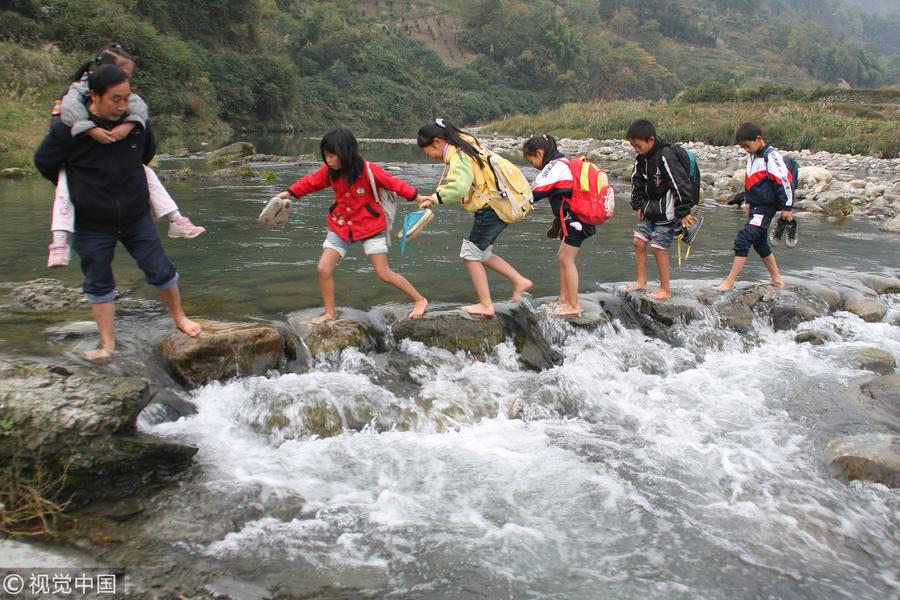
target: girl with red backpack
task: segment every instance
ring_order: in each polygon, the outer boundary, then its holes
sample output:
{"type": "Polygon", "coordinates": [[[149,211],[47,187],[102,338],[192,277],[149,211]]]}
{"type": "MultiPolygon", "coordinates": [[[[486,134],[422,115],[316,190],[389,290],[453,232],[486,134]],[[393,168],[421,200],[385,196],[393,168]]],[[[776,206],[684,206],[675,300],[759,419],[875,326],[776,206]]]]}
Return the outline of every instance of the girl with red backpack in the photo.
{"type": "Polygon", "coordinates": [[[571,210],[570,201],[576,184],[569,162],[557,147],[556,140],[550,135],[545,134],[528,139],[523,146],[524,159],[540,172],[532,184],[535,202],[548,199],[554,217],[553,222],[547,232],[549,238],[560,238],[562,242],[557,253],[560,270],[560,295],[558,300],[551,303],[555,308],[555,314],[561,316],[578,315],[581,311],[578,293],[579,275],[575,262],[576,257],[584,240],[596,234],[596,226],[581,222],[571,210]]]}

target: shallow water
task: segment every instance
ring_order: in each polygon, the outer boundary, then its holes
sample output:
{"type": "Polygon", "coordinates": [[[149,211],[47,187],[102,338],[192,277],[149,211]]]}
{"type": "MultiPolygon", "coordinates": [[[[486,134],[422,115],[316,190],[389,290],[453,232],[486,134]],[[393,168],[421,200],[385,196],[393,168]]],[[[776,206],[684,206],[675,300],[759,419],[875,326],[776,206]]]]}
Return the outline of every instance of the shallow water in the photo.
{"type": "MultiPolygon", "coordinates": [[[[818,347],[794,344],[793,334],[758,323],[749,337],[717,329],[711,321],[674,326],[675,347],[617,323],[587,333],[544,319],[565,359],[561,365],[538,373],[519,369],[511,343],[501,344],[482,362],[408,341],[387,352],[344,351],[297,372],[211,384],[190,393],[200,413],[174,423],[141,422],[144,430],[199,446],[194,468],[179,490],[157,497],[160,507],[140,522],[134,535],[151,541],[155,560],[198,565],[285,595],[339,596],[341,590],[377,598],[886,598],[900,595],[900,491],[874,484],[840,481],[824,462],[824,445],[836,435],[886,430],[857,400],[852,383],[866,373],[848,368],[838,355],[849,346],[878,345],[900,359],[900,328],[888,324],[900,314],[900,299],[894,295],[886,322],[870,324],[844,312],[800,326],[833,331],[841,339],[818,347]],[[325,439],[312,435],[310,423],[324,413],[339,414],[350,430],[325,439]],[[525,420],[507,419],[507,407],[514,399],[525,403],[525,420]]],[[[281,320],[288,312],[320,305],[315,273],[330,197],[324,192],[297,204],[286,230],[266,231],[254,219],[269,196],[318,164],[276,167],[278,184],[180,184],[169,187],[185,213],[209,231],[195,241],[164,241],[181,274],[188,313],[220,319],[281,320]]],[[[833,281],[836,270],[883,272],[898,265],[900,238],[883,236],[870,223],[806,217],[800,222],[800,245],[776,251],[783,272],[803,280],[833,281]]],[[[458,207],[440,206],[427,234],[414,241],[412,258],[391,252],[391,263],[433,300],[468,303],[474,297],[457,250],[472,218],[458,207]]],[[[49,275],[43,267],[51,189],[43,182],[1,183],[0,261],[5,282],[49,275]]],[[[620,213],[583,247],[579,261],[584,291],[613,290],[605,284],[632,279],[631,217],[625,188],[617,181],[620,213]]],[[[554,242],[543,237],[550,216],[543,206],[526,222],[508,228],[496,250],[535,281],[534,297],[553,295],[559,289],[554,242]]],[[[727,207],[708,207],[703,231],[687,266],[672,269],[677,292],[723,276],[730,265],[733,234],[742,226],[742,213],[727,207]]],[[[406,300],[377,281],[361,251],[355,247],[336,273],[338,305],[364,309],[406,300]]],[[[170,384],[151,347],[168,323],[156,307],[121,319],[125,370],[140,364],[153,379],[170,384]]],[[[4,354],[70,351],[73,343],[36,333],[52,318],[3,320],[4,354]]],[[[398,162],[399,174],[428,193],[441,170],[426,162],[398,162]]],[[[119,256],[116,273],[134,297],[153,298],[128,257],[119,256]]],[[[757,280],[765,274],[757,258],[751,258],[743,279],[757,280]]],[[[76,286],[81,279],[75,267],[51,273],[76,286]]],[[[497,299],[509,292],[502,281],[492,278],[497,299]]]]}

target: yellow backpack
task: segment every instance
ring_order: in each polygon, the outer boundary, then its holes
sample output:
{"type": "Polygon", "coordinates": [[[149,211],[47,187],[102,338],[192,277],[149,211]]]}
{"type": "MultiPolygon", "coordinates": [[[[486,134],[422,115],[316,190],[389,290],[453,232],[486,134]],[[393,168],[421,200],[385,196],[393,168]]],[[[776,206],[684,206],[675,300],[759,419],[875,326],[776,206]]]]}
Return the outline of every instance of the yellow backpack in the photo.
{"type": "Polygon", "coordinates": [[[532,211],[533,193],[530,184],[527,179],[515,165],[505,158],[487,149],[482,155],[485,165],[482,169],[484,177],[490,192],[490,196],[486,198],[473,182],[473,189],[479,197],[496,211],[501,220],[507,223],[513,223],[521,220],[532,211]]]}

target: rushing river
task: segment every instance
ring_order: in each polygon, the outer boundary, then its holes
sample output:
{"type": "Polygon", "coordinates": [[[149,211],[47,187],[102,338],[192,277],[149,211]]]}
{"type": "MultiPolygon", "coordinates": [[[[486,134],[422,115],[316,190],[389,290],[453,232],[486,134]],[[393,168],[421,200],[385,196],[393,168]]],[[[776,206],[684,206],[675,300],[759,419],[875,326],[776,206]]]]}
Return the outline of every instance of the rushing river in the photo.
{"type": "MultiPolygon", "coordinates": [[[[518,368],[512,344],[501,344],[482,362],[405,340],[389,352],[346,351],[298,372],[212,384],[189,393],[200,413],[173,423],[142,422],[151,433],[200,446],[195,465],[178,489],[157,497],[164,504],[136,526],[157,563],[191,564],[254,590],[318,597],[463,598],[541,598],[880,599],[900,596],[900,490],[837,479],[822,456],[825,443],[839,435],[879,430],[851,389],[863,374],[838,360],[841,349],[876,344],[900,359],[899,297],[893,295],[885,323],[867,323],[845,312],[803,325],[836,332],[840,339],[821,346],[795,344],[792,333],[758,323],[750,336],[717,329],[711,321],[675,326],[675,346],[614,323],[594,331],[579,331],[545,320],[564,358],[561,365],[538,373],[518,368]],[[325,439],[309,436],[303,418],[320,406],[336,407],[373,425],[325,439]],[[507,418],[507,407],[516,399],[524,405],[524,419],[507,418]]],[[[224,320],[283,320],[288,313],[321,305],[315,272],[330,198],[325,192],[296,203],[288,228],[262,230],[254,219],[269,196],[318,165],[275,166],[278,183],[181,183],[168,186],[184,212],[209,231],[195,241],[164,241],[179,269],[188,314],[224,320]]],[[[887,237],[866,221],[835,222],[813,217],[801,219],[797,248],[775,250],[783,273],[798,280],[834,281],[838,270],[897,274],[900,237],[887,237]]],[[[51,190],[46,182],[0,183],[0,262],[5,282],[49,276],[80,284],[77,266],[49,274],[44,265],[51,190]]],[[[414,241],[410,258],[391,250],[391,264],[433,301],[455,304],[475,298],[457,251],[472,218],[457,206],[439,206],[427,234],[414,241]]],[[[628,189],[617,180],[619,215],[583,247],[579,260],[583,291],[611,290],[634,277],[628,189]]],[[[496,251],[535,281],[534,298],[558,293],[557,244],[543,236],[551,216],[541,206],[528,221],[508,228],[496,251]]],[[[673,268],[676,292],[722,278],[730,265],[732,237],[742,224],[742,213],[729,207],[707,207],[703,232],[687,265],[673,268]]],[[[402,295],[378,281],[360,248],[354,247],[336,273],[337,305],[367,310],[406,301],[402,295]]],[[[148,303],[148,313],[121,318],[122,370],[139,369],[166,385],[171,384],[151,349],[167,325],[162,312],[148,303]]],[[[71,342],[36,333],[46,324],[37,318],[3,322],[2,352],[13,355],[72,351],[71,342]]],[[[368,144],[365,150],[424,192],[430,192],[441,171],[411,148],[368,144]]],[[[154,298],[129,257],[116,258],[120,286],[139,298],[154,298]]],[[[763,279],[761,262],[753,255],[742,279],[763,279]]],[[[496,300],[510,293],[504,281],[492,279],[496,300]]]]}

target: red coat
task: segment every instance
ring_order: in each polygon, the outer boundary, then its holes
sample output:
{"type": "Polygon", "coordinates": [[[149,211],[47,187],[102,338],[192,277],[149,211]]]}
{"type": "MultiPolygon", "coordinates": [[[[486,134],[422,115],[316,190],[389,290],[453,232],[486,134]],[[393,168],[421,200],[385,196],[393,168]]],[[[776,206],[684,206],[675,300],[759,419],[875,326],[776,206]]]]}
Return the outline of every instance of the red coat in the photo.
{"type": "MultiPolygon", "coordinates": [[[[365,172],[352,185],[348,185],[347,179],[342,177],[332,181],[330,177],[328,165],[323,165],[318,170],[298,180],[287,189],[296,199],[331,186],[335,193],[335,202],[329,210],[327,221],[329,229],[346,241],[359,241],[373,236],[385,230],[387,225],[385,217],[369,183],[368,176],[365,172]]],[[[376,164],[368,163],[378,187],[391,191],[408,200],[414,200],[417,195],[417,190],[402,180],[387,173],[376,164]]]]}

